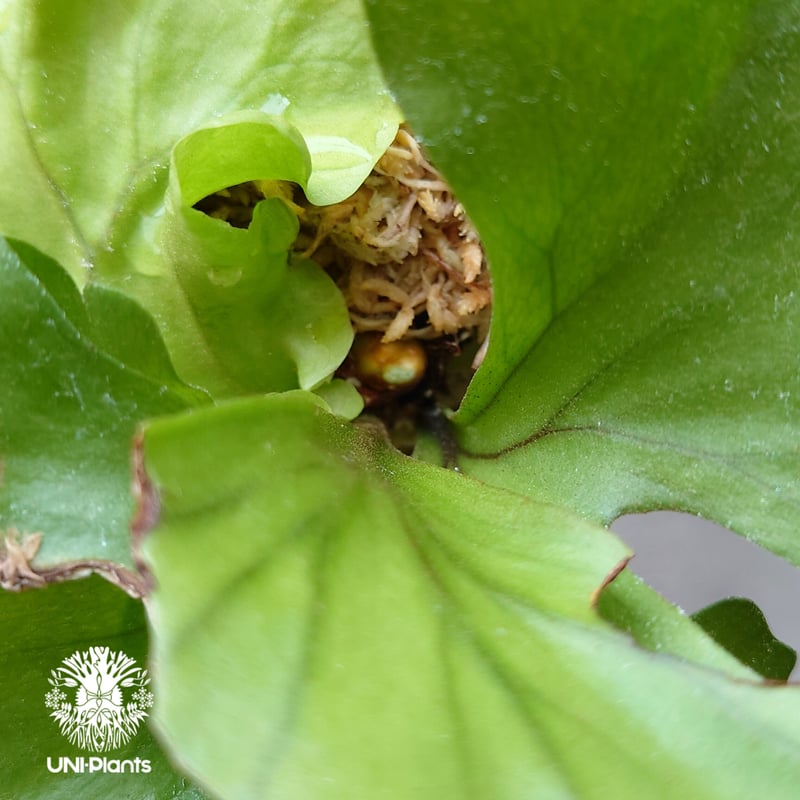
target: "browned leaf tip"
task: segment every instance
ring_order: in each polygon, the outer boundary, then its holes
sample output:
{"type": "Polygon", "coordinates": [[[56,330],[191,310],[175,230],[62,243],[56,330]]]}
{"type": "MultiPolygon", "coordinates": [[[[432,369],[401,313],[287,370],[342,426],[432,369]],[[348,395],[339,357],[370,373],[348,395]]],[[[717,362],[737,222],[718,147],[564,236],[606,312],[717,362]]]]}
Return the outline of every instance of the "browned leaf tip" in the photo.
{"type": "Polygon", "coordinates": [[[593,608],[597,608],[600,596],[604,589],[612,583],[627,566],[634,555],[628,555],[621,560],[608,574],[597,588],[593,591],[591,598],[591,604],[593,608]]]}
{"type": "Polygon", "coordinates": [[[42,569],[37,572],[47,584],[55,583],[84,578],[91,574],[96,574],[112,583],[135,599],[141,599],[148,593],[149,585],[144,576],[112,562],[98,559],[84,560],[64,563],[52,568],[42,569]]]}

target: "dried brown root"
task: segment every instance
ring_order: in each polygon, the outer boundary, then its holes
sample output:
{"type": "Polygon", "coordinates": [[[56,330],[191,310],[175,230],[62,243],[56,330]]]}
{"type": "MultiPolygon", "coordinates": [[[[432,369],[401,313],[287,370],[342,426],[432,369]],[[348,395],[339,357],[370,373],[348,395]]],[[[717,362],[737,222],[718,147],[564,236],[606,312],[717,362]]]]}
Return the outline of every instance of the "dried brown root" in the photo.
{"type": "Polygon", "coordinates": [[[460,341],[474,333],[479,342],[487,339],[492,293],[487,261],[477,232],[441,175],[430,163],[412,134],[403,126],[362,186],[351,197],[329,206],[312,206],[299,188],[280,181],[254,181],[226,188],[200,201],[195,207],[238,228],[250,224],[254,206],[264,197],[279,197],[298,215],[301,230],[294,250],[316,261],[331,274],[343,292],[355,332],[380,332],[385,343],[406,339],[430,340],[450,336],[460,341]]]}
{"type": "Polygon", "coordinates": [[[3,540],[0,544],[0,588],[15,591],[25,588],[45,585],[45,579],[31,567],[31,562],[36,555],[41,544],[42,534],[38,533],[27,534],[23,536],[14,528],[9,528],[4,533],[3,540]]]}
{"type": "Polygon", "coordinates": [[[407,338],[431,339],[476,328],[481,339],[487,334],[492,294],[488,268],[478,235],[445,181],[425,156],[415,138],[402,126],[394,141],[361,187],[348,199],[333,205],[317,207],[295,198],[302,207],[300,245],[304,255],[313,257],[334,276],[345,297],[355,331],[381,331],[385,342],[407,338]]]}

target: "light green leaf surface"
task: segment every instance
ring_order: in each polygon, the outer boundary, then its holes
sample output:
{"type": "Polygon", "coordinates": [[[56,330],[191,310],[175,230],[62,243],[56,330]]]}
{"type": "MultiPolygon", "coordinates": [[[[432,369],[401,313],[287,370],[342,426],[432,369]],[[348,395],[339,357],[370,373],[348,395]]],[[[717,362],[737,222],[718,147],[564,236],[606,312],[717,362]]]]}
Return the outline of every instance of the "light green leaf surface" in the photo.
{"type": "Polygon", "coordinates": [[[161,501],[161,518],[143,546],[158,587],[147,602],[152,626],[157,728],[170,748],[197,779],[228,800],[243,798],[424,798],[614,797],[751,798],[769,787],[770,797],[794,797],[800,774],[800,691],[761,688],[740,669],[738,679],[640,650],[596,616],[590,598],[626,551],[614,537],[562,510],[484,486],[464,476],[404,458],[367,428],[353,428],[326,413],[304,395],[296,394],[245,401],[154,423],[147,428],[144,445],[145,465],[161,501]]]}
{"type": "Polygon", "coordinates": [[[128,525],[134,508],[130,492],[130,445],[137,422],[204,402],[203,396],[178,382],[152,320],[131,299],[111,290],[94,288],[87,293],[85,303],[65,272],[54,262],[27,246],[0,240],[0,462],[3,471],[0,489],[0,532],[11,526],[24,533],[41,532],[44,538],[35,565],[43,568],[74,560],[100,559],[131,567],[128,525]]]}
{"type": "Polygon", "coordinates": [[[746,675],[753,679],[754,672],[744,672],[740,660],[719,648],[715,643],[694,620],[664,598],[629,569],[624,569],[600,594],[597,606],[599,615],[632,636],[640,646],[657,653],[668,653],[698,664],[725,671],[734,677],[746,675]]]}
{"type": "Polygon", "coordinates": [[[73,759],[95,755],[78,749],[63,736],[45,703],[49,674],[61,665],[62,660],[77,651],[100,645],[124,653],[146,667],[147,633],[142,605],[98,577],[17,595],[0,592],[0,683],[3,688],[3,712],[0,716],[0,797],[4,800],[105,800],[110,798],[172,800],[201,800],[204,796],[170,766],[145,723],[124,748],[103,754],[112,759],[142,759],[150,761],[150,774],[50,773],[47,768],[47,757],[56,765],[61,755],[73,759]]]}
{"type": "MultiPolygon", "coordinates": [[[[64,264],[80,286],[88,280],[114,284],[143,303],[155,316],[181,376],[222,393],[236,392],[236,377],[222,382],[217,344],[194,315],[194,301],[163,256],[162,228],[171,152],[188,135],[211,126],[241,125],[241,131],[207,148],[188,183],[211,176],[216,189],[247,179],[280,177],[282,152],[257,156],[236,146],[252,120],[280,117],[285,127],[297,129],[310,169],[302,182],[313,202],[341,200],[357,188],[394,136],[399,116],[378,74],[357,0],[247,3],[212,1],[199,10],[190,2],[87,2],[77,14],[73,6],[54,0],[16,0],[0,8],[0,172],[5,176],[0,192],[0,232],[29,242],[64,264]],[[242,166],[251,159],[249,174],[242,166]]],[[[322,379],[312,331],[306,332],[292,354],[302,375],[292,385],[308,385],[322,379]]],[[[335,342],[324,346],[339,353],[342,335],[338,328],[335,342]]],[[[275,382],[285,374],[281,357],[275,382]]],[[[240,265],[247,272],[255,253],[240,265]]],[[[222,297],[219,312],[224,314],[228,297],[222,297]]],[[[303,286],[293,304],[303,302],[303,286]]],[[[218,267],[209,259],[205,273],[218,267]]]]}
{"type": "Polygon", "coordinates": [[[483,410],[553,317],[565,309],[596,279],[615,265],[619,252],[657,215],[666,195],[681,185],[683,172],[695,149],[695,132],[703,126],[711,104],[736,55],[752,2],[616,0],[599,4],[545,0],[496,4],[455,0],[433,3],[416,0],[367,0],[377,53],[405,114],[472,217],[487,248],[494,289],[491,345],[458,415],[465,423],[483,410]]]}
{"type": "Polygon", "coordinates": [[[320,386],[313,393],[322,398],[333,413],[346,419],[354,419],[364,410],[364,399],[352,383],[342,379],[335,379],[320,386]]]}

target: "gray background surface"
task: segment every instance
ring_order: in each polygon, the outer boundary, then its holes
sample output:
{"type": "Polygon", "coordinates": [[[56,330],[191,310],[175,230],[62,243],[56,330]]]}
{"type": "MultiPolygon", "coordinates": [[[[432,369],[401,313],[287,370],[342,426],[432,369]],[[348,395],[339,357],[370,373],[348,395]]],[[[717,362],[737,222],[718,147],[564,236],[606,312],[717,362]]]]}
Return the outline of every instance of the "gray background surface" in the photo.
{"type": "MultiPolygon", "coordinates": [[[[745,597],[756,603],[765,615],[774,635],[795,649],[800,651],[800,570],[769,552],[716,524],[690,515],[674,512],[655,512],[647,514],[628,515],[617,520],[611,527],[636,553],[629,567],[654,588],[689,614],[726,597],[745,597]]],[[[796,666],[792,675],[792,682],[800,682],[800,667],[796,666]]]]}

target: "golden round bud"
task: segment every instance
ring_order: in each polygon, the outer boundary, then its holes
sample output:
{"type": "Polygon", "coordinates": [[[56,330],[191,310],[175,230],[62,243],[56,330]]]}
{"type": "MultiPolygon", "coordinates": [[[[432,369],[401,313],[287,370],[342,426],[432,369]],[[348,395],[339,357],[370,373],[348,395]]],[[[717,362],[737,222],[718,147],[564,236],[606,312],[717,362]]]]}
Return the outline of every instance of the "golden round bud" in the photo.
{"type": "Polygon", "coordinates": [[[423,377],[427,366],[427,358],[425,349],[418,341],[406,340],[383,343],[380,334],[374,333],[357,334],[351,352],[352,362],[357,378],[373,389],[384,391],[405,391],[417,385],[423,377]]]}

